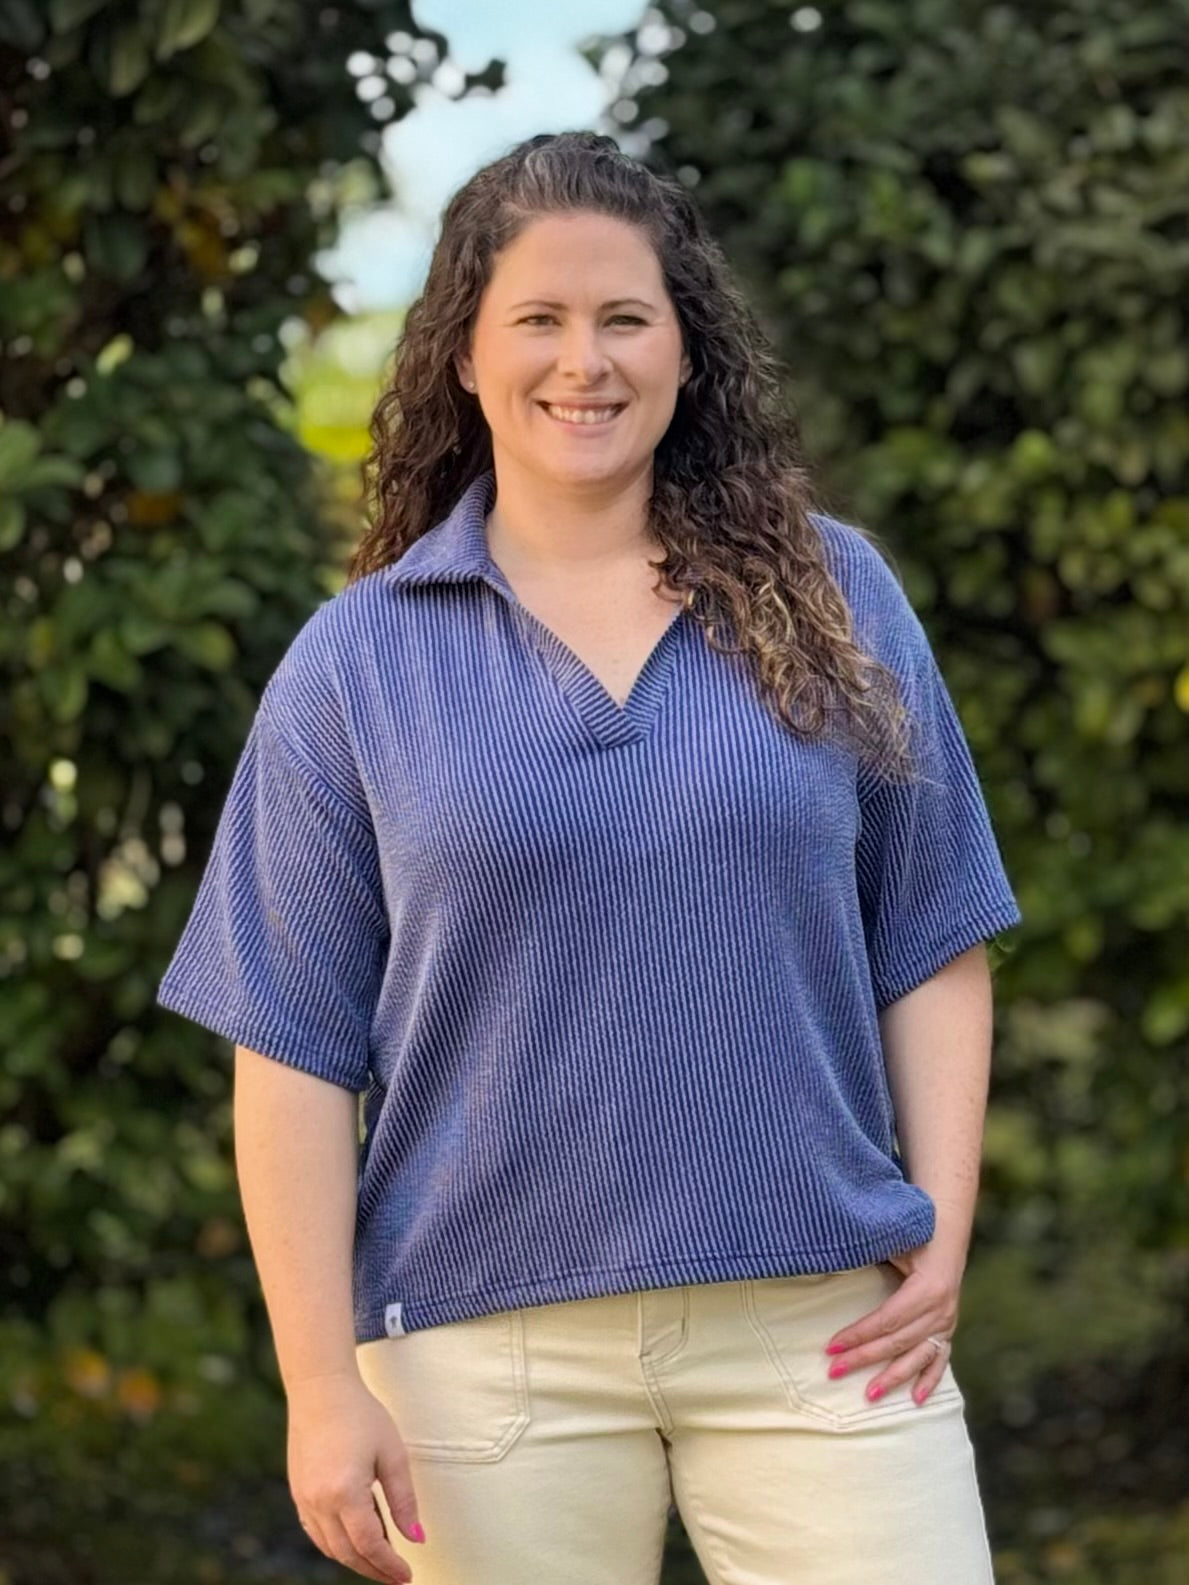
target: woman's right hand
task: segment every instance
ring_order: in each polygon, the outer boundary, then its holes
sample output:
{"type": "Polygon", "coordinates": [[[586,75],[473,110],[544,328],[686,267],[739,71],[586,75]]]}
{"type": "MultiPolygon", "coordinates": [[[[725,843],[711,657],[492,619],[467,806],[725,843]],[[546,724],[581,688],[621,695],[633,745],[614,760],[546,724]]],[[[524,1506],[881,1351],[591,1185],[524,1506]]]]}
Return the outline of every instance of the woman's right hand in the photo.
{"type": "Polygon", "coordinates": [[[288,1479],[298,1516],[311,1539],[326,1556],[373,1580],[406,1584],[412,1579],[412,1567],[389,1545],[372,1485],[379,1481],[394,1521],[412,1541],[418,1517],[407,1452],[390,1415],[356,1374],[346,1373],[312,1378],[288,1387],[288,1479]]]}

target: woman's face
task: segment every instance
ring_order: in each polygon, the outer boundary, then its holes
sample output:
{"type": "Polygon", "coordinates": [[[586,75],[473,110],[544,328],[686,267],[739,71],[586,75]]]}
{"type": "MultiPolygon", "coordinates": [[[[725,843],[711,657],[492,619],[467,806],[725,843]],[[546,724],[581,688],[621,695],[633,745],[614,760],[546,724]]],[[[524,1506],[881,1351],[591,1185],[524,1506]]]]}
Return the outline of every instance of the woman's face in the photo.
{"type": "Polygon", "coordinates": [[[491,432],[496,470],[506,466],[561,486],[610,485],[635,478],[647,467],[674,414],[678,387],[690,373],[676,312],[664,285],[658,260],[645,234],[629,223],[596,213],[579,212],[536,219],[497,257],[475,319],[470,350],[457,359],[458,376],[476,395],[491,432]],[[615,409],[611,416],[598,410],[585,420],[574,421],[577,406],[615,409]]]}

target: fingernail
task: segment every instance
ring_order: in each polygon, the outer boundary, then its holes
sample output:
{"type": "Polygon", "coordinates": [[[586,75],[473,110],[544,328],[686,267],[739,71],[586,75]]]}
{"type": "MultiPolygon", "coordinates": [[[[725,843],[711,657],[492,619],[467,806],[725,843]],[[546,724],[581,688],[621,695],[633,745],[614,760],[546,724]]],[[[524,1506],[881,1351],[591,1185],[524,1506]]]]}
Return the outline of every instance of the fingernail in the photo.
{"type": "Polygon", "coordinates": [[[878,1384],[873,1384],[867,1390],[867,1395],[870,1400],[877,1400],[884,1393],[884,1388],[878,1384]]]}
{"type": "Polygon", "coordinates": [[[415,1523],[410,1526],[410,1535],[413,1540],[419,1543],[424,1543],[426,1538],[424,1531],[420,1523],[415,1523]]]}
{"type": "Polygon", "coordinates": [[[924,1389],[915,1389],[913,1395],[914,1401],[919,1405],[925,1401],[927,1394],[924,1389]]]}
{"type": "Polygon", "coordinates": [[[828,1376],[835,1379],[847,1373],[848,1367],[844,1362],[836,1362],[829,1367],[828,1376]]]}
{"type": "Polygon", "coordinates": [[[832,1343],[827,1346],[825,1351],[829,1354],[837,1354],[843,1352],[847,1346],[840,1343],[832,1343]]]}

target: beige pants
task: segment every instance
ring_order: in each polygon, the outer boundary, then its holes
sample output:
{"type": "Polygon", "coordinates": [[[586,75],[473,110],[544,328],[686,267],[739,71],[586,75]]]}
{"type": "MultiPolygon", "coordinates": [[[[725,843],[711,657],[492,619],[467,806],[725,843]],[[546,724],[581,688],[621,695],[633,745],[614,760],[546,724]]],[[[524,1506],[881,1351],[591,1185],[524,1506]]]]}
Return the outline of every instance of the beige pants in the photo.
{"type": "Polygon", "coordinates": [[[903,1278],[883,1263],[825,1276],[782,1277],[656,1289],[518,1309],[356,1345],[368,1389],[387,1407],[408,1449],[426,1544],[412,1544],[396,1530],[378,1484],[373,1486],[391,1542],[414,1570],[414,1585],[657,1585],[670,1510],[674,1502],[710,1585],[988,1585],[993,1575],[962,1395],[950,1369],[922,1407],[914,1403],[907,1383],[872,1404],[863,1395],[876,1365],[831,1381],[824,1347],[832,1333],[876,1306],[903,1278]]]}

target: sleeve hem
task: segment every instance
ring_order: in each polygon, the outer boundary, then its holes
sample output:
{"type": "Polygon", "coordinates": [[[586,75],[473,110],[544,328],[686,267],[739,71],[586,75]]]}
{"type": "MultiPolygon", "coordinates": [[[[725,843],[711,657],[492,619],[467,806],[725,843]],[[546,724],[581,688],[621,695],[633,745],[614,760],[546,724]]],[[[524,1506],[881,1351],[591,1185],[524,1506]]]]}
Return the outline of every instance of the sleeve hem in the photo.
{"type": "Polygon", "coordinates": [[[361,1078],[357,1070],[348,1064],[329,1062],[323,1049],[313,1050],[308,1042],[283,1026],[261,1021],[259,1017],[241,1013],[238,1009],[208,1001],[200,994],[164,982],[157,988],[155,1004],[197,1023],[235,1045],[242,1045],[261,1054],[358,1094],[368,1088],[369,1080],[366,1071],[361,1078]]]}
{"type": "Polygon", "coordinates": [[[902,962],[892,971],[873,973],[872,980],[877,1011],[900,999],[937,973],[956,957],[980,941],[985,941],[1022,922],[1022,914],[1014,902],[1003,902],[969,918],[946,936],[902,962]]]}

